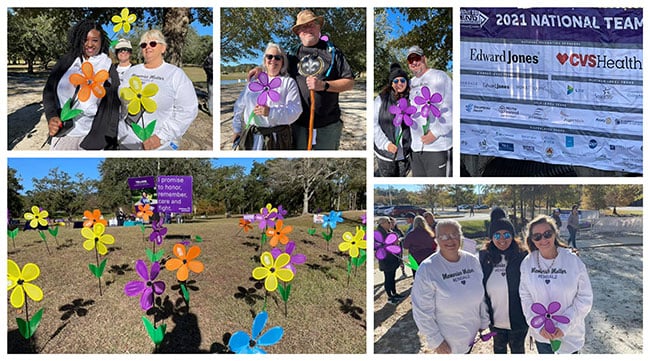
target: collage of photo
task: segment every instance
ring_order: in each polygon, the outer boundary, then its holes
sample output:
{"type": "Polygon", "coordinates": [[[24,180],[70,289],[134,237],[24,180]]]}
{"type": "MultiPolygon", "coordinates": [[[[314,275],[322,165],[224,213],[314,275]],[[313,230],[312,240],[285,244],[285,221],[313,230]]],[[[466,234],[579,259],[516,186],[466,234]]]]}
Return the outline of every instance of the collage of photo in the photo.
{"type": "Polygon", "coordinates": [[[412,354],[629,354],[639,358],[644,352],[643,321],[643,6],[635,3],[598,7],[542,7],[538,4],[497,7],[409,3],[399,8],[361,1],[327,7],[245,7],[230,2],[181,8],[168,4],[98,7],[93,3],[54,5],[10,1],[0,18],[7,40],[0,43],[6,86],[2,88],[7,120],[1,170],[6,183],[7,236],[0,249],[7,257],[6,335],[1,353],[112,357],[121,354],[280,354],[291,359],[305,354],[358,355],[366,360],[412,354]],[[220,105],[219,120],[214,115],[214,101],[220,105]]]}

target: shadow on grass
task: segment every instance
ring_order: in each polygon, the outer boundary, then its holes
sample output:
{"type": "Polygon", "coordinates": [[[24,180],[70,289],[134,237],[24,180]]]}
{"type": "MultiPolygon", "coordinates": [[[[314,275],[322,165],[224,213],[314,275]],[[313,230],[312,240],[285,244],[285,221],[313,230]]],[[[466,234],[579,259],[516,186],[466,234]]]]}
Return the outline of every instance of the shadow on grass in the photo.
{"type": "Polygon", "coordinates": [[[72,239],[66,239],[63,243],[56,246],[56,250],[59,250],[69,248],[75,245],[76,242],[72,239]]]}
{"type": "Polygon", "coordinates": [[[120,265],[111,265],[109,271],[108,269],[108,273],[113,273],[117,275],[124,275],[128,272],[132,272],[133,270],[129,264],[124,264],[120,265]]]}
{"type": "Polygon", "coordinates": [[[71,303],[63,305],[58,310],[63,313],[60,319],[63,321],[66,321],[76,314],[77,316],[81,317],[85,317],[88,313],[88,307],[94,304],[95,302],[93,299],[85,300],[81,298],[76,298],[71,303]]]}
{"type": "Polygon", "coordinates": [[[362,320],[362,316],[361,316],[364,312],[363,308],[355,305],[353,300],[349,298],[345,299],[346,300],[340,299],[336,299],[340,304],[339,309],[342,313],[348,315],[354,319],[358,320],[362,320]]]}
{"type": "Polygon", "coordinates": [[[215,342],[211,345],[210,349],[210,353],[229,354],[233,354],[233,352],[229,349],[228,345],[229,341],[232,336],[232,334],[228,332],[224,334],[223,334],[221,343],[217,342],[215,342]]]}
{"type": "Polygon", "coordinates": [[[24,339],[17,328],[14,330],[8,331],[7,338],[7,353],[12,354],[25,353],[23,354],[32,353],[37,353],[35,346],[37,334],[34,335],[32,341],[24,339]]]}

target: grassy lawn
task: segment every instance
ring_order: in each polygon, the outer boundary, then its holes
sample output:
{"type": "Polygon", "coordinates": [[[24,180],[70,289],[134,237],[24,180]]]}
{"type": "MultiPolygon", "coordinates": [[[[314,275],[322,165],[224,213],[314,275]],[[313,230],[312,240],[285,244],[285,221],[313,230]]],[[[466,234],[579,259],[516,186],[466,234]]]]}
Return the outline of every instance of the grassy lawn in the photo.
{"type": "MultiPolygon", "coordinates": [[[[8,240],[8,257],[22,267],[29,262],[37,263],[42,273],[33,283],[42,288],[45,296],[40,303],[27,299],[30,316],[40,308],[44,308],[43,319],[35,335],[36,351],[41,353],[150,353],[155,350],[142,322],[142,316],[167,325],[166,335],[158,351],[166,353],[186,352],[191,353],[226,352],[227,341],[232,333],[242,330],[249,334],[254,316],[264,308],[265,300],[269,319],[264,331],[277,325],[284,328],[284,336],[276,345],[265,348],[271,353],[366,353],[366,288],[365,265],[348,279],[347,266],[349,256],[338,251],[342,234],[348,230],[354,234],[361,212],[344,213],[345,222],[337,226],[329,246],[320,235],[322,227],[311,222],[312,216],[289,218],[284,223],[295,227],[289,238],[297,243],[294,253],[306,254],[306,264],[298,265],[289,298],[286,317],[284,304],[278,292],[266,293],[262,283],[251,278],[252,269],[261,266],[259,260],[261,231],[256,226],[248,233],[240,232],[239,218],[211,219],[181,224],[167,224],[168,232],[162,247],[164,252],[163,262],[170,258],[173,243],[200,236],[204,242],[191,242],[202,249],[198,259],[206,266],[201,274],[191,274],[187,284],[190,289],[190,304],[186,305],[176,279],[176,273],[163,268],[157,279],[166,282],[166,292],[157,297],[155,307],[147,313],[140,308],[139,297],[128,297],[123,293],[126,282],[140,279],[134,269],[135,261],[142,258],[149,265],[144,251],[153,244],[147,240],[152,228],[148,226],[143,235],[139,227],[108,227],[106,233],[113,235],[116,240],[105,257],[108,261],[101,281],[103,296],[99,294],[98,281],[89,271],[88,264],[95,263],[95,254],[84,249],[80,229],[61,227],[56,241],[46,232],[51,256],[36,231],[20,231],[15,240],[16,247],[8,240]],[[307,228],[316,228],[316,235],[309,235],[307,228]]],[[[24,308],[18,310],[7,306],[8,353],[29,352],[28,345],[17,330],[16,317],[24,318],[24,308]]],[[[270,245],[264,244],[262,251],[270,250],[270,245]]]]}

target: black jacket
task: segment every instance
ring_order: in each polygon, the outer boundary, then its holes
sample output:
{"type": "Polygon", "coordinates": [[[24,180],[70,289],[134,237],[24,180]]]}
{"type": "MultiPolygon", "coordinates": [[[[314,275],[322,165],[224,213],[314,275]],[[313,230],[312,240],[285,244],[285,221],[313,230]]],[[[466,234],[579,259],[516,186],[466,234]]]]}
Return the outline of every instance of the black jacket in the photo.
{"type": "MultiPolygon", "coordinates": [[[[89,150],[113,149],[117,144],[117,131],[119,116],[120,102],[118,94],[119,83],[119,76],[116,70],[116,65],[112,64],[109,70],[109,80],[103,84],[107,93],[101,100],[90,131],[81,144],[82,148],[89,150]]],[[[61,57],[52,70],[49,76],[43,92],[43,104],[46,120],[60,116],[61,110],[58,95],[56,90],[59,82],[63,76],[74,62],[77,57],[70,54],[66,54],[61,57]]]]}
{"type": "MultiPolygon", "coordinates": [[[[510,324],[511,330],[521,330],[529,327],[522,310],[521,301],[519,293],[520,277],[520,267],[521,263],[527,254],[527,252],[517,252],[514,250],[509,250],[506,257],[507,261],[506,272],[506,277],[508,285],[509,312],[510,324]]],[[[488,250],[481,250],[479,253],[479,259],[483,273],[483,281],[484,289],[488,279],[491,274],[495,264],[488,250]]],[[[490,327],[494,325],[492,304],[486,290],[485,297],[490,318],[490,327]]]]}

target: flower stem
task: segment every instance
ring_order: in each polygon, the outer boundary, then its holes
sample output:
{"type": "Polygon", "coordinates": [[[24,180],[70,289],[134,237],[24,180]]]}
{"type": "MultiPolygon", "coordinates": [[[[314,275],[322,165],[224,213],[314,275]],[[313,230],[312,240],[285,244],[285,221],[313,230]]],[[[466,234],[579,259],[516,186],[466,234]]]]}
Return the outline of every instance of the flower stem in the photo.
{"type": "Polygon", "coordinates": [[[268,291],[265,291],[264,302],[262,311],[266,311],[267,303],[268,291]]]}
{"type": "MultiPolygon", "coordinates": [[[[95,249],[96,259],[97,269],[99,269],[99,256],[96,246],[95,249]]],[[[98,280],[98,285],[100,293],[100,296],[102,296],[101,278],[101,275],[99,275],[98,280]]]]}

